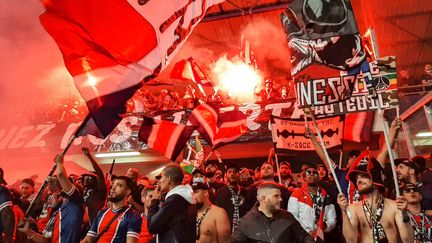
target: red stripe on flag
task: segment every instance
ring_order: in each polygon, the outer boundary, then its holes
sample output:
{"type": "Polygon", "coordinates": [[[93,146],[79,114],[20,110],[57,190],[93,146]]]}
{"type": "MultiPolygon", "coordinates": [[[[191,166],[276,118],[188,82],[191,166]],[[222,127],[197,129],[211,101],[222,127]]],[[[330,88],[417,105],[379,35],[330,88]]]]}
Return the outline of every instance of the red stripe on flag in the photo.
{"type": "Polygon", "coordinates": [[[193,131],[196,127],[187,126],[166,121],[158,120],[151,118],[144,117],[144,121],[139,133],[139,137],[141,141],[148,144],[149,147],[163,154],[168,158],[173,161],[176,159],[182,150],[193,131]]]}

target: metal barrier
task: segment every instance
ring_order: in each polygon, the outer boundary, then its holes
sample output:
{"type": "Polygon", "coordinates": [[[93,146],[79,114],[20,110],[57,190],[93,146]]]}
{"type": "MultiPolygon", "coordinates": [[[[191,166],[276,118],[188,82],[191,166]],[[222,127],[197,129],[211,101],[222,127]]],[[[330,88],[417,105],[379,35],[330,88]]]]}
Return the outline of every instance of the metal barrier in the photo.
{"type": "MultiPolygon", "coordinates": [[[[400,116],[402,123],[402,127],[404,139],[406,146],[405,152],[400,146],[399,151],[400,157],[412,157],[417,155],[421,155],[428,154],[432,151],[432,91],[420,91],[421,98],[413,104],[408,104],[409,106],[400,116]]],[[[399,145],[403,145],[400,142],[399,145]]]]}

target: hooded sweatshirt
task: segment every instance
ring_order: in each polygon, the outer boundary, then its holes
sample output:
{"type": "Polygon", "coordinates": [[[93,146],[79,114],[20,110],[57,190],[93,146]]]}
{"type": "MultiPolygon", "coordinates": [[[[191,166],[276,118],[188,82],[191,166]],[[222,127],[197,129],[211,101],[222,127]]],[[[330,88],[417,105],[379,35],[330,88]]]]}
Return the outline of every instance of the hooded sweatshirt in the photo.
{"type": "Polygon", "coordinates": [[[160,201],[155,199],[152,200],[148,215],[148,229],[151,234],[157,234],[157,242],[164,243],[192,243],[196,241],[196,217],[197,213],[194,205],[195,203],[192,196],[192,188],[188,185],[179,185],[168,192],[164,203],[159,208],[160,201]]]}

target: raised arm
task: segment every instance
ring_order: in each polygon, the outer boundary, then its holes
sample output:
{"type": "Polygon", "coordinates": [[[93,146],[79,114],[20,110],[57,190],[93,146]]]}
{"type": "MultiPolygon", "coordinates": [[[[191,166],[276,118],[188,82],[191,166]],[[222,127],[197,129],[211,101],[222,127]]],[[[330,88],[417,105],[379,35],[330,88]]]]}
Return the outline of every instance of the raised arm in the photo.
{"type": "Polygon", "coordinates": [[[63,191],[67,193],[68,195],[74,188],[74,186],[71,181],[69,181],[67,174],[65,170],[64,163],[64,155],[62,152],[55,157],[55,161],[57,168],[57,174],[58,180],[63,191]]]}
{"type": "Polygon", "coordinates": [[[321,145],[318,141],[315,135],[311,129],[309,128],[307,128],[307,132],[310,134],[310,138],[315,148],[315,150],[320,159],[323,161],[327,169],[327,171],[331,171],[331,170],[330,166],[334,166],[335,164],[331,159],[328,162],[323,149],[321,145]]]}
{"type": "Polygon", "coordinates": [[[347,243],[357,243],[358,239],[358,219],[354,209],[354,206],[352,205],[349,206],[348,201],[344,194],[339,194],[338,197],[337,201],[341,209],[342,215],[342,229],[344,237],[347,243]]]}
{"type": "Polygon", "coordinates": [[[82,150],[84,154],[89,160],[90,161],[95,172],[97,176],[97,182],[98,188],[106,187],[106,182],[104,174],[102,169],[95,159],[93,157],[89,151],[90,150],[86,147],[83,147],[82,150]]]}
{"type": "Polygon", "coordinates": [[[89,160],[90,161],[93,168],[93,169],[98,177],[104,178],[104,174],[103,171],[100,166],[97,162],[93,157],[89,151],[90,150],[86,147],[83,147],[82,150],[84,154],[89,160]]]}
{"type": "Polygon", "coordinates": [[[399,196],[396,200],[396,204],[397,210],[395,210],[395,220],[401,239],[403,243],[410,243],[414,242],[414,233],[413,228],[410,223],[409,217],[407,213],[407,202],[404,198],[403,196],[399,196]]]}
{"type": "MultiPolygon", "coordinates": [[[[394,118],[396,119],[392,121],[389,131],[389,137],[390,147],[393,147],[395,140],[396,134],[397,136],[398,131],[401,126],[401,122],[400,118],[394,118]]],[[[380,163],[382,167],[385,167],[388,162],[388,151],[386,143],[383,143],[381,146],[380,152],[376,158],[379,163],[380,163]]]]}

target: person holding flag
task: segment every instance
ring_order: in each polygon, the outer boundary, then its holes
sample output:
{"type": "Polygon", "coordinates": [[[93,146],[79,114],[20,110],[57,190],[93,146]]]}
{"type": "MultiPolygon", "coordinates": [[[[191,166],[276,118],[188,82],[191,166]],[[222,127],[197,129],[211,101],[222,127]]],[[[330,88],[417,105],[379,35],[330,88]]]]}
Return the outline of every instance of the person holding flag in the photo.
{"type": "Polygon", "coordinates": [[[78,243],[80,240],[80,232],[82,224],[84,212],[84,203],[82,194],[79,188],[74,185],[68,178],[64,165],[64,153],[60,153],[55,157],[55,161],[57,172],[57,177],[62,191],[60,194],[63,199],[63,202],[54,217],[50,229],[53,231],[45,230],[43,235],[38,233],[29,227],[31,219],[24,219],[23,226],[19,230],[27,235],[28,239],[38,243],[44,242],[67,243],[78,243]]]}
{"type": "Polygon", "coordinates": [[[342,224],[343,234],[347,242],[358,242],[358,238],[363,242],[381,243],[383,242],[396,243],[400,238],[404,243],[413,242],[414,234],[407,211],[407,201],[402,197],[397,197],[396,201],[385,198],[382,194],[385,189],[382,180],[382,166],[375,160],[367,156],[352,165],[347,175],[347,179],[355,185],[361,197],[361,201],[349,204],[346,196],[341,192],[338,197],[338,203],[342,212],[342,224]]]}
{"type": "MultiPolygon", "coordinates": [[[[322,147],[319,143],[314,133],[309,131],[311,141],[313,142],[316,152],[319,157],[323,162],[329,172],[331,165],[334,169],[336,176],[335,180],[337,180],[341,186],[342,191],[348,198],[350,203],[354,202],[359,200],[359,195],[354,188],[356,186],[350,182],[347,177],[348,170],[354,161],[354,163],[362,155],[351,157],[346,169],[339,168],[337,164],[332,160],[327,162],[327,160],[322,147]]],[[[381,146],[380,153],[375,157],[383,169],[388,163],[388,150],[386,144],[382,144],[381,146]]],[[[389,132],[390,142],[393,147],[396,136],[401,125],[400,119],[396,118],[391,124],[389,132]]]]}

